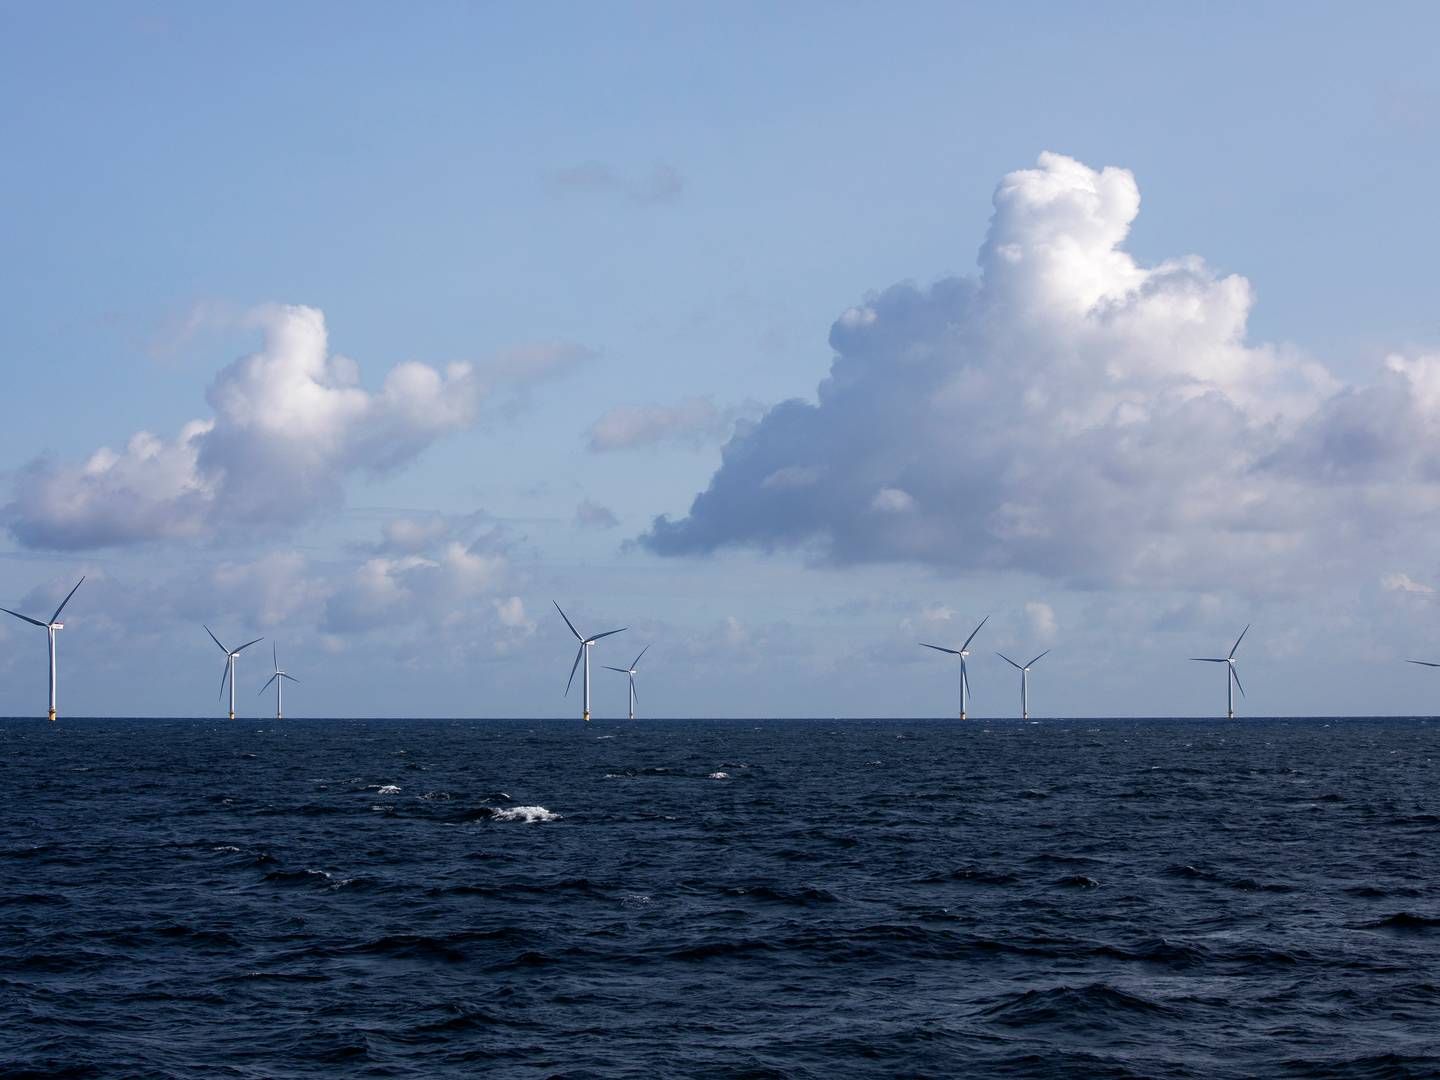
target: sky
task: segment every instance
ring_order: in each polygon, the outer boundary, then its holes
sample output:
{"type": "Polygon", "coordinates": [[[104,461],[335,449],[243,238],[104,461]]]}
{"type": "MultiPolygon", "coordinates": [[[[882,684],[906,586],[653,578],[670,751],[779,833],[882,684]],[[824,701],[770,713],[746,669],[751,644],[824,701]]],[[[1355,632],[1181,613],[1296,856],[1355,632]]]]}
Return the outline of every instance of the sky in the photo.
{"type": "MultiPolygon", "coordinates": [[[[272,648],[300,680],[285,695],[291,716],[576,716],[579,693],[564,686],[576,648],[554,602],[587,634],[628,627],[595,648],[595,663],[624,667],[648,644],[637,687],[644,716],[943,716],[958,710],[957,665],[918,642],[957,646],[986,615],[972,658],[973,715],[1015,715],[1020,679],[994,652],[1023,660],[1051,649],[1031,675],[1031,713],[1047,716],[1211,715],[1224,706],[1223,670],[1187,658],[1224,655],[1244,627],[1241,712],[1258,715],[1434,714],[1440,673],[1403,660],[1440,658],[1440,325],[1434,268],[1440,183],[1440,12],[1431,5],[853,5],[312,4],[0,4],[0,345],[0,605],[43,619],[84,574],[60,635],[61,715],[217,716],[222,642],[266,638],[239,660],[241,713],[262,716],[272,648]]],[[[0,715],[44,715],[45,634],[7,615],[0,625],[0,715]]],[[[624,712],[625,677],[595,672],[595,715],[624,712]]]]}

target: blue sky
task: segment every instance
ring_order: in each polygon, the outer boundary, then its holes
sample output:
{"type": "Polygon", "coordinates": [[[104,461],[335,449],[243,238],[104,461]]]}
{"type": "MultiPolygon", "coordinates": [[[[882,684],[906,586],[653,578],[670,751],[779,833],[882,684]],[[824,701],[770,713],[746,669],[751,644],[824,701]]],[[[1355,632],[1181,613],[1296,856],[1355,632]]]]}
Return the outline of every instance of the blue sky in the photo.
{"type": "MultiPolygon", "coordinates": [[[[198,624],[241,639],[263,633],[304,681],[286,701],[295,715],[562,715],[570,650],[552,597],[587,628],[631,624],[603,659],[623,664],[651,640],[641,708],[669,715],[941,715],[954,708],[954,671],[913,641],[959,639],[991,612],[975,673],[976,712],[1014,712],[1017,680],[989,650],[1053,650],[1031,685],[1037,714],[1203,714],[1220,701],[1219,677],[1183,657],[1221,652],[1248,621],[1245,708],[1264,713],[1427,712],[1440,688],[1398,659],[1440,650],[1435,618],[1433,365],[1440,349],[1434,290],[1440,103],[1430,6],[1049,6],[867,5],[424,7],[313,4],[209,10],[191,5],[10,5],[0,10],[1,144],[0,295],[7,423],[0,432],[0,594],[37,612],[86,572],[62,638],[62,713],[207,714],[222,659],[198,624]],[[1052,185],[1104,226],[1083,275],[1011,280],[986,237],[1002,235],[1032,264],[1076,240],[1073,219],[1039,220],[1052,185]],[[790,398],[814,403],[836,357],[851,382],[812,414],[770,409],[790,398]],[[1072,327],[1047,322],[1079,296],[1089,306],[1072,327]],[[656,544],[655,516],[677,523],[684,543],[656,544]],[[724,512],[689,511],[714,480],[724,512]],[[213,431],[184,442],[183,425],[220,417],[213,431]]],[[[43,637],[15,621],[0,635],[0,713],[43,711],[43,637]]],[[[624,679],[597,682],[597,712],[623,708],[624,679]]]]}

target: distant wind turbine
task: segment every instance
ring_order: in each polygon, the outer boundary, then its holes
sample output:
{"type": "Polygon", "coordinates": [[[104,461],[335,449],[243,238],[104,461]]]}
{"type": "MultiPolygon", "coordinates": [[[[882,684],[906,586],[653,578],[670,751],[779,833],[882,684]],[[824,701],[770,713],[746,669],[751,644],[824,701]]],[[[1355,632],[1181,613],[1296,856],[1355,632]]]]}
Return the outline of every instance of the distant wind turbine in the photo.
{"type": "Polygon", "coordinates": [[[649,647],[648,643],[628,668],[621,668],[606,666],[606,669],[621,673],[627,674],[629,683],[629,719],[633,721],[635,717],[636,694],[635,683],[636,670],[639,662],[649,647]]]}
{"type": "Polygon", "coordinates": [[[1247,624],[1227,656],[1223,658],[1189,658],[1194,661],[1222,663],[1227,665],[1227,719],[1234,719],[1234,689],[1238,687],[1244,697],[1245,693],[1239,679],[1236,664],[1235,654],[1241,642],[1251,626],[1247,624]]]}
{"type": "Polygon", "coordinates": [[[49,658],[49,696],[48,719],[53,723],[56,719],[57,687],[56,632],[64,628],[64,624],[59,621],[60,616],[66,606],[85,579],[84,575],[57,608],[48,622],[42,622],[6,608],[0,609],[24,621],[47,630],[49,658]]]}
{"type": "Polygon", "coordinates": [[[1027,663],[1022,666],[1001,653],[997,653],[1002,659],[1021,672],[1022,721],[1028,719],[1028,675],[1032,667],[1051,650],[1047,649],[1027,663]]]}
{"type": "Polygon", "coordinates": [[[960,660],[961,690],[961,699],[960,718],[963,722],[967,718],[967,711],[969,695],[968,677],[966,660],[970,654],[969,647],[974,638],[989,619],[986,615],[966,640],[960,649],[956,650],[925,643],[919,643],[923,646],[952,655],[958,656],[960,660]]]}
{"type": "Polygon", "coordinates": [[[1414,664],[1434,668],[1440,668],[1440,663],[1429,662],[1414,659],[1405,661],[1414,664]]]}
{"type": "Polygon", "coordinates": [[[277,691],[276,716],[276,721],[283,720],[283,684],[286,679],[298,683],[300,681],[278,667],[278,651],[274,643],[272,643],[272,655],[274,663],[274,671],[270,679],[256,694],[262,694],[274,682],[277,691]]]}
{"type": "Polygon", "coordinates": [[[247,648],[261,641],[264,637],[255,639],[233,650],[227,649],[206,625],[206,631],[215,643],[226,655],[225,668],[223,673],[219,696],[223,697],[228,677],[230,690],[229,707],[229,719],[233,721],[235,717],[235,662],[238,655],[247,648]]]}
{"type": "Polygon", "coordinates": [[[624,627],[587,638],[580,634],[556,602],[552,601],[568,627],[580,643],[564,695],[567,696],[573,682],[574,674],[583,657],[584,663],[584,683],[583,720],[588,723],[590,719],[590,659],[589,650],[600,639],[624,631],[624,627]]]}

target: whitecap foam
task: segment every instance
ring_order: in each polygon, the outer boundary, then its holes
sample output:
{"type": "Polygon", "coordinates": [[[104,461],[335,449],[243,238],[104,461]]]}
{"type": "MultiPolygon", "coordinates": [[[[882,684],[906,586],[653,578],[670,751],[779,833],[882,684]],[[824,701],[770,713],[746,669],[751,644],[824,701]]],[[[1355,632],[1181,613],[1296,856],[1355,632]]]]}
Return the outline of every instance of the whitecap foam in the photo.
{"type": "Polygon", "coordinates": [[[494,809],[493,819],[497,821],[545,822],[560,820],[562,816],[550,811],[543,806],[534,805],[503,808],[494,809]]]}
{"type": "Polygon", "coordinates": [[[707,778],[716,780],[729,779],[730,775],[728,772],[720,771],[709,773],[707,778]]]}
{"type": "Polygon", "coordinates": [[[392,795],[400,793],[401,789],[396,785],[390,784],[379,787],[377,794],[382,795],[392,795]]]}

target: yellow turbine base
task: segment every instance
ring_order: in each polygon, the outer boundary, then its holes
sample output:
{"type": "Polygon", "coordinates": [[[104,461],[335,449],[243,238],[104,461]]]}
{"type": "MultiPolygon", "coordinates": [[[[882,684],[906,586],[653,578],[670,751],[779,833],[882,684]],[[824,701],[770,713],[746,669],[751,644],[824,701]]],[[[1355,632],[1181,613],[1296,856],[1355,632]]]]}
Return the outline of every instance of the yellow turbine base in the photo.
{"type": "Polygon", "coordinates": [[[583,721],[587,723],[590,722],[590,714],[588,710],[583,711],[583,721]]]}
{"type": "Polygon", "coordinates": [[[51,723],[56,721],[56,713],[54,709],[50,709],[48,712],[48,719],[51,723]]]}
{"type": "Polygon", "coordinates": [[[230,720],[232,721],[235,719],[235,715],[232,710],[228,715],[230,720]]]}

